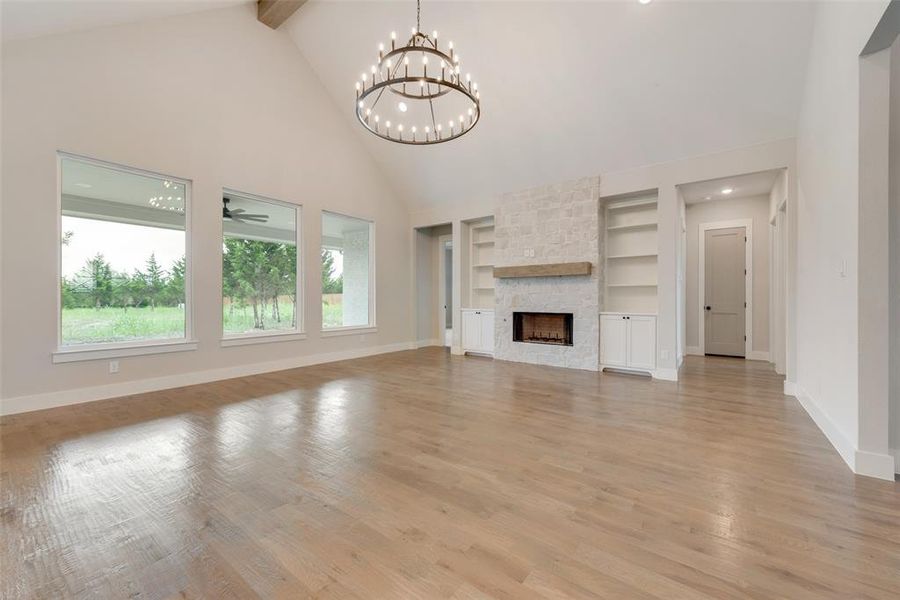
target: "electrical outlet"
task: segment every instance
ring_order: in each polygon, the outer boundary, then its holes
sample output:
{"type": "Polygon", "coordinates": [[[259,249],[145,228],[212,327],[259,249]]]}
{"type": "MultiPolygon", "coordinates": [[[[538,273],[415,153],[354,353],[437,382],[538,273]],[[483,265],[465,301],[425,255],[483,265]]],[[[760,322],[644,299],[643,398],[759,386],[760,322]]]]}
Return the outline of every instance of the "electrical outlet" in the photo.
{"type": "Polygon", "coordinates": [[[109,373],[111,374],[115,374],[119,372],[119,361],[117,360],[113,360],[109,362],[109,373]]]}
{"type": "Polygon", "coordinates": [[[524,250],[524,256],[532,258],[535,257],[535,250],[532,248],[527,248],[525,249],[524,250]]]}

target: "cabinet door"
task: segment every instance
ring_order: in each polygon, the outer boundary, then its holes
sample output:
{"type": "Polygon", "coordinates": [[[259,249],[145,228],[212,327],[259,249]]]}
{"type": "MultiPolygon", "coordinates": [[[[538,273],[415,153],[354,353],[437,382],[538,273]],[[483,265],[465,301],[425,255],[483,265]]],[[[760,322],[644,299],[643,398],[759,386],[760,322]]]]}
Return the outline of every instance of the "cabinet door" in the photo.
{"type": "Polygon", "coordinates": [[[493,353],[494,349],[494,312],[482,312],[479,316],[480,318],[481,340],[481,348],[483,352],[489,353],[493,353]]]}
{"type": "Polygon", "coordinates": [[[656,317],[644,316],[630,316],[627,321],[629,331],[628,338],[628,367],[651,370],[655,368],[656,346],[656,317]]]}
{"type": "Polygon", "coordinates": [[[627,355],[628,321],[620,315],[602,315],[600,326],[600,363],[605,366],[627,366],[627,355]]]}
{"type": "Polygon", "coordinates": [[[462,342],[463,350],[479,351],[481,336],[479,315],[472,311],[462,311],[462,342]]]}

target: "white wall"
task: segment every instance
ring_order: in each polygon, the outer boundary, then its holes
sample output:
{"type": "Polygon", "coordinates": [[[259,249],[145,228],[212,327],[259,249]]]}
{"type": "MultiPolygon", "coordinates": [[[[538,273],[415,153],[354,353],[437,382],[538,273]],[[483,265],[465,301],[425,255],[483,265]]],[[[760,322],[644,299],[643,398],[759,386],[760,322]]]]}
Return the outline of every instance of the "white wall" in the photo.
{"type": "Polygon", "coordinates": [[[689,204],[686,209],[687,240],[686,287],[686,341],[689,348],[700,348],[700,327],[699,314],[701,303],[699,288],[699,228],[700,224],[739,219],[752,219],[752,264],[753,268],[752,311],[752,350],[760,358],[769,351],[769,227],[768,223],[769,197],[762,195],[689,204]]]}
{"type": "Polygon", "coordinates": [[[801,401],[850,466],[858,471],[857,458],[866,441],[860,439],[859,354],[859,193],[860,53],[887,5],[886,1],[874,2],[825,2],[816,4],[816,14],[798,131],[797,285],[797,373],[796,390],[801,401]]]}
{"type": "Polygon", "coordinates": [[[890,390],[891,404],[890,408],[891,430],[890,444],[896,460],[895,469],[900,473],[900,40],[896,40],[892,46],[891,63],[890,118],[890,222],[892,226],[890,233],[890,332],[891,339],[890,354],[891,373],[890,390]]]}
{"type": "MultiPolygon", "coordinates": [[[[336,356],[399,347],[412,341],[408,212],[372,162],[287,35],[258,24],[253,4],[185,16],[6,44],[3,48],[2,281],[2,396],[7,399],[4,410],[19,410],[48,399],[31,395],[116,384],[102,395],[124,394],[130,384],[165,374],[173,385],[181,374],[198,380],[203,373],[218,376],[259,363],[283,368],[322,355],[336,356]],[[105,360],[52,365],[50,354],[56,346],[57,259],[56,150],[62,150],[193,180],[192,241],[195,334],[201,344],[197,351],[122,359],[118,375],[109,375],[105,360]],[[226,348],[221,348],[221,190],[223,186],[302,204],[306,307],[308,340],[226,348]],[[376,221],[377,333],[318,339],[321,319],[319,263],[320,210],[324,208],[376,221]]],[[[84,392],[55,395],[53,402],[90,398],[84,392]]]]}

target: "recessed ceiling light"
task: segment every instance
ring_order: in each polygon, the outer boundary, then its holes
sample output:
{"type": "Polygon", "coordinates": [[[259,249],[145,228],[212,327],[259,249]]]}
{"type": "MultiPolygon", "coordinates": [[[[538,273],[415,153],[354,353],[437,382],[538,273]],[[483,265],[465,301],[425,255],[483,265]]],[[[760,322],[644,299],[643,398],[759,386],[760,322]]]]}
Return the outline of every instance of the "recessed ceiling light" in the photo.
{"type": "Polygon", "coordinates": [[[703,199],[707,200],[711,200],[711,196],[707,196],[703,199]]]}
{"type": "Polygon", "coordinates": [[[651,3],[652,0],[639,0],[639,3],[643,5],[647,5],[647,4],[651,3]]]}
{"type": "Polygon", "coordinates": [[[74,184],[75,186],[83,188],[91,188],[93,187],[92,184],[84,183],[80,182],[74,184]]]}
{"type": "Polygon", "coordinates": [[[733,192],[733,188],[725,188],[721,190],[721,193],[727,195],[727,194],[731,194],[733,192]]]}

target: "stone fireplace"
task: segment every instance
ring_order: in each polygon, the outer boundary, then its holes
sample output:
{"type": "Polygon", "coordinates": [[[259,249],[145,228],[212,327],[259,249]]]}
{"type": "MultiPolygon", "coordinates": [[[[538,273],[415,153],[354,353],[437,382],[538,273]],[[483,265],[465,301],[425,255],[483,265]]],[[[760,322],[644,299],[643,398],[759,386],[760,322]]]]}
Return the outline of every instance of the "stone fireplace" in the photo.
{"type": "Polygon", "coordinates": [[[494,267],[520,267],[533,265],[582,262],[592,263],[589,272],[581,275],[505,277],[495,279],[495,336],[494,355],[496,359],[590,370],[597,370],[599,361],[599,311],[603,272],[600,260],[601,233],[598,176],[503,195],[498,198],[495,214],[494,267]],[[531,320],[532,337],[546,337],[546,341],[517,339],[526,336],[526,323],[515,314],[568,315],[568,340],[561,343],[556,340],[567,337],[564,330],[548,328],[549,322],[541,318],[531,320]],[[518,322],[522,330],[516,331],[518,322]]]}

